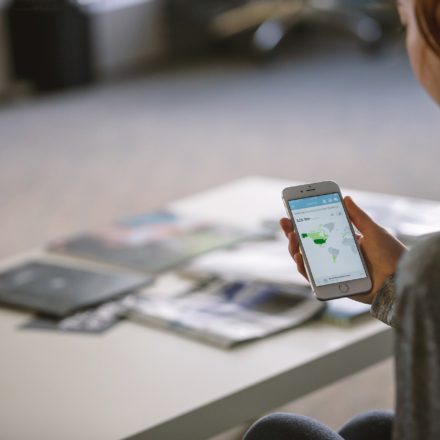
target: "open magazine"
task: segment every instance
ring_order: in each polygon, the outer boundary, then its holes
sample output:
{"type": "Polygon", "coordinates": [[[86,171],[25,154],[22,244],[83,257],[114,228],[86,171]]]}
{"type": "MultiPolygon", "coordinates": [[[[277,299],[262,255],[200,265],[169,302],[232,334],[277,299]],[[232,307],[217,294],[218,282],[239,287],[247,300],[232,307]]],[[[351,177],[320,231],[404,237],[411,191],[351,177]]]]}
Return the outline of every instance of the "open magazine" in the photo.
{"type": "Polygon", "coordinates": [[[308,287],[308,281],[296,271],[291,258],[288,253],[286,238],[278,233],[275,238],[268,240],[251,241],[242,243],[230,249],[220,249],[195,258],[178,270],[182,273],[195,277],[213,276],[229,280],[242,280],[257,281],[288,286],[290,285],[308,287]]]}
{"type": "Polygon", "coordinates": [[[350,190],[349,193],[355,199],[357,204],[364,210],[377,222],[391,231],[407,244],[411,244],[421,236],[427,234],[435,232],[440,230],[440,204],[436,201],[395,196],[393,195],[350,190]]]}
{"type": "Polygon", "coordinates": [[[122,221],[118,222],[97,230],[84,233],[52,243],[49,248],[53,252],[62,253],[149,273],[156,273],[173,267],[180,264],[193,257],[215,249],[228,247],[239,241],[251,238],[258,238],[263,231],[247,231],[226,225],[207,222],[180,216],[168,211],[159,211],[144,214],[122,221]]]}
{"type": "Polygon", "coordinates": [[[235,282],[215,281],[210,285],[174,298],[163,298],[153,295],[140,297],[128,310],[128,319],[147,324],[156,326],[224,348],[230,348],[236,344],[264,337],[298,325],[310,319],[323,310],[324,305],[312,297],[308,288],[300,288],[284,290],[277,286],[264,283],[233,281],[235,282]]]}

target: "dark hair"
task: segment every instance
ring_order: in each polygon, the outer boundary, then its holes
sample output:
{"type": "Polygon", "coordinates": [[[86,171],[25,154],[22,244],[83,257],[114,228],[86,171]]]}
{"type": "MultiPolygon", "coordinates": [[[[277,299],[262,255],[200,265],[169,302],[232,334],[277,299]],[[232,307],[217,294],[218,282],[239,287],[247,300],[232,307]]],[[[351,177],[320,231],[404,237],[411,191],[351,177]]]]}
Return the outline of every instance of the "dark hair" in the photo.
{"type": "Polygon", "coordinates": [[[429,47],[440,57],[440,0],[415,0],[415,10],[417,21],[420,31],[429,47]]]}

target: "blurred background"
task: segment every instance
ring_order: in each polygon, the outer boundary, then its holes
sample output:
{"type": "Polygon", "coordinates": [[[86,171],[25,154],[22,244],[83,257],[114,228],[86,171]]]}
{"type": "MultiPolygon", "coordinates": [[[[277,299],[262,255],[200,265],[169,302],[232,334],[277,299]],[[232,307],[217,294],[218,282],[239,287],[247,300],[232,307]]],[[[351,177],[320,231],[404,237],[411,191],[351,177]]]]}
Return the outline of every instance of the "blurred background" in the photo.
{"type": "MultiPolygon", "coordinates": [[[[379,0],[0,0],[0,203],[2,207],[0,243],[0,258],[42,245],[52,239],[160,206],[177,198],[248,175],[261,175],[301,181],[336,180],[341,186],[438,200],[438,111],[412,76],[393,3],[379,0]]],[[[393,407],[392,365],[389,361],[296,402],[286,409],[317,417],[335,428],[351,415],[365,409],[393,407]]],[[[240,430],[227,433],[221,438],[236,438],[240,430]]]]}

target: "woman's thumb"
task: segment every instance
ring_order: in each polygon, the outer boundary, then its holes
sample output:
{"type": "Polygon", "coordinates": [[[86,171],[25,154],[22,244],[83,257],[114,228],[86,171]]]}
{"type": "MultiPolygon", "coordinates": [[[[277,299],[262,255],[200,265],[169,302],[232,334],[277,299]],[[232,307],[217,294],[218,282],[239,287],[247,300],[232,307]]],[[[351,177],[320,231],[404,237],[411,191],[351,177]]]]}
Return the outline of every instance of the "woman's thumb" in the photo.
{"type": "Polygon", "coordinates": [[[361,233],[365,233],[370,228],[376,226],[376,223],[369,217],[367,213],[357,206],[350,196],[346,196],[344,199],[344,203],[350,218],[352,222],[361,233]]]}

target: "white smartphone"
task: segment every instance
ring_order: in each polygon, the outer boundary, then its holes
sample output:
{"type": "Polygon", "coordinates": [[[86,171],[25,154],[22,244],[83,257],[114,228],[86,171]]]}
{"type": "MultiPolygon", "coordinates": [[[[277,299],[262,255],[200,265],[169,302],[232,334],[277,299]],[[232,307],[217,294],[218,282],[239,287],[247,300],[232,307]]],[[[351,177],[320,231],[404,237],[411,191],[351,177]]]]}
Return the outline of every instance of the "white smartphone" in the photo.
{"type": "Polygon", "coordinates": [[[369,292],[372,287],[372,282],[365,262],[355,237],[352,225],[347,215],[340,190],[337,184],[331,181],[320,182],[285,188],[281,194],[288,214],[298,235],[300,250],[304,260],[306,270],[315,295],[319,300],[327,300],[369,292]]]}

